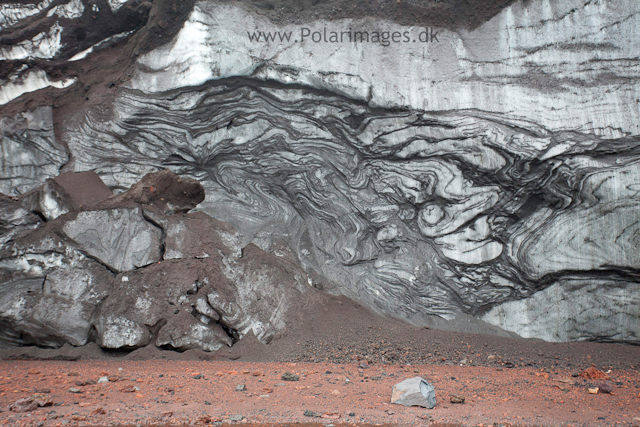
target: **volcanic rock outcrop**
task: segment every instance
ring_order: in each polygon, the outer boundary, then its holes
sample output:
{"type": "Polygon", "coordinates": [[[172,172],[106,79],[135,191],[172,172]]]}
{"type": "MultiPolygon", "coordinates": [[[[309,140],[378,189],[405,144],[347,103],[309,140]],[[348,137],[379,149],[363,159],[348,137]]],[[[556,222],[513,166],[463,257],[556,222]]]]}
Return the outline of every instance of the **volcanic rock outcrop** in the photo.
{"type": "MultiPolygon", "coordinates": [[[[24,276],[25,260],[69,244],[61,264],[79,271],[102,269],[115,277],[104,300],[102,288],[72,303],[93,308],[90,328],[81,333],[107,347],[136,347],[150,342],[179,349],[226,345],[250,330],[266,342],[281,332],[286,295],[309,281],[316,287],[352,298],[375,310],[420,325],[430,325],[435,317],[472,316],[524,336],[557,341],[586,339],[638,343],[640,339],[640,261],[637,255],[640,229],[640,46],[640,6],[635,0],[541,0],[509,2],[422,2],[410,0],[389,5],[342,1],[331,4],[200,1],[171,6],[169,2],[91,2],[79,1],[1,8],[8,47],[0,51],[9,62],[0,91],[8,108],[2,119],[2,191],[12,197],[3,209],[16,215],[3,239],[15,246],[10,263],[23,265],[20,286],[31,296],[34,276],[24,276]],[[115,195],[90,206],[63,198],[60,186],[59,172],[96,173],[115,195]],[[25,74],[45,71],[58,76],[53,104],[27,92],[45,84],[28,83],[25,74]],[[55,230],[56,240],[28,251],[22,242],[34,228],[55,230]],[[195,181],[183,181],[185,194],[175,191],[167,175],[145,175],[166,169],[195,181]],[[165,273],[173,293],[163,299],[156,293],[165,273]],[[74,43],[65,37],[81,28],[90,41],[74,43]],[[188,274],[172,277],[170,264],[188,265],[188,274]],[[102,20],[119,25],[86,28],[102,20]],[[29,25],[44,29],[39,33],[25,31],[29,25]]],[[[59,339],[42,329],[42,340],[59,339]]]]}

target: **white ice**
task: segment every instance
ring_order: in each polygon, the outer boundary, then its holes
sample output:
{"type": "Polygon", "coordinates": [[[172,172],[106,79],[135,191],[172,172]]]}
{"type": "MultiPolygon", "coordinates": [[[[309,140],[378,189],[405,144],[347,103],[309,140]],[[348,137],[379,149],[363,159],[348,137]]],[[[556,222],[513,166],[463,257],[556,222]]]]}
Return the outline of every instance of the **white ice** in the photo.
{"type": "Polygon", "coordinates": [[[48,18],[54,15],[54,14],[61,18],[74,19],[81,17],[84,12],[84,5],[81,0],[71,0],[69,3],[62,5],[57,6],[51,9],[47,14],[48,18]]]}
{"type": "Polygon", "coordinates": [[[115,12],[123,6],[128,0],[108,0],[109,5],[112,11],[115,12]]]}
{"type": "Polygon", "coordinates": [[[23,94],[51,86],[57,88],[66,88],[74,83],[76,79],[65,79],[58,81],[51,81],[48,75],[42,70],[32,70],[27,72],[18,78],[18,77],[0,82],[0,105],[3,105],[17,98],[23,94]]]}
{"type": "Polygon", "coordinates": [[[54,0],[44,0],[38,4],[32,4],[10,3],[0,4],[0,30],[2,30],[18,23],[19,21],[39,13],[46,9],[54,0]]]}
{"type": "Polygon", "coordinates": [[[57,21],[50,29],[49,33],[43,32],[38,34],[30,40],[25,40],[14,45],[2,48],[0,48],[0,60],[19,60],[33,58],[40,58],[49,59],[54,58],[61,47],[61,36],[63,28],[57,21]]]}
{"type": "MultiPolygon", "coordinates": [[[[629,108],[640,96],[640,46],[637,42],[640,26],[640,3],[636,0],[618,0],[615,7],[607,7],[611,2],[589,2],[570,0],[550,3],[544,0],[534,0],[525,3],[516,2],[473,31],[437,29],[439,43],[396,43],[386,47],[373,43],[300,43],[301,27],[297,25],[278,26],[266,18],[230,4],[200,1],[179,33],[171,43],[143,56],[139,62],[147,68],[135,75],[131,86],[146,92],[164,91],[186,86],[196,86],[213,79],[251,75],[264,79],[273,79],[286,83],[298,83],[342,93],[380,107],[406,107],[433,111],[471,109],[495,112],[533,121],[552,130],[573,129],[608,136],[612,134],[611,123],[616,123],[621,132],[640,133],[640,108],[629,108]],[[282,42],[250,41],[247,32],[259,31],[292,32],[291,40],[282,42]],[[529,63],[538,64],[540,79],[531,79],[529,63]],[[603,75],[613,76],[609,81],[603,75]]],[[[304,25],[312,31],[340,31],[354,30],[404,32],[417,36],[422,28],[401,26],[384,20],[364,20],[316,21],[304,25]]]]}

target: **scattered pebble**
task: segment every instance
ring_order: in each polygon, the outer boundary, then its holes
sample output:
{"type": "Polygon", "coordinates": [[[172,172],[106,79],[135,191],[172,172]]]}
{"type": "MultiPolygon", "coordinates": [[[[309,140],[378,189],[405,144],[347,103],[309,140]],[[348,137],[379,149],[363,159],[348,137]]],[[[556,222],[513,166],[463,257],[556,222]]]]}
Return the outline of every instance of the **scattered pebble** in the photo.
{"type": "Polygon", "coordinates": [[[599,370],[594,367],[590,367],[580,372],[579,376],[587,379],[596,380],[608,379],[607,375],[603,372],[599,370]]]}
{"type": "Polygon", "coordinates": [[[339,413],[335,412],[331,412],[329,413],[325,413],[321,415],[321,418],[326,419],[338,420],[341,416],[339,413]]]}
{"type": "Polygon", "coordinates": [[[286,372],[281,375],[281,379],[284,381],[299,381],[300,378],[299,375],[296,375],[290,372],[286,372]]]}
{"type": "Polygon", "coordinates": [[[236,386],[236,391],[241,392],[246,391],[247,389],[245,384],[241,384],[236,386]]]}
{"type": "Polygon", "coordinates": [[[365,369],[369,368],[369,364],[367,360],[363,360],[358,363],[358,367],[361,369],[365,369]]]}
{"type": "Polygon", "coordinates": [[[598,386],[599,390],[600,393],[604,393],[609,394],[613,391],[613,387],[611,384],[604,382],[606,383],[603,383],[598,386]]]}
{"type": "Polygon", "coordinates": [[[465,402],[465,397],[461,395],[455,394],[451,394],[450,397],[450,402],[456,404],[464,404],[465,402]]]}

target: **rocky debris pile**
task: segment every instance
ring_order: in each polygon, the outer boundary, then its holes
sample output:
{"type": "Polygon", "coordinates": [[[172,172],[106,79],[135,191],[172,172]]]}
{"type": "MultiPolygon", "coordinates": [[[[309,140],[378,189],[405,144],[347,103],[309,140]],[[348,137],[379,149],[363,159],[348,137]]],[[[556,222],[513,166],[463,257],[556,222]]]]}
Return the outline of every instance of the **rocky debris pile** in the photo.
{"type": "Polygon", "coordinates": [[[0,322],[0,346],[36,345],[56,348],[66,343],[78,346],[94,341],[106,349],[133,349],[153,343],[160,347],[179,350],[196,349],[211,351],[230,345],[250,332],[265,344],[283,332],[287,325],[287,314],[308,285],[306,273],[290,261],[265,252],[253,245],[242,247],[236,231],[229,225],[200,212],[188,213],[205,198],[203,187],[195,180],[180,178],[167,170],[150,174],[128,191],[114,196],[94,173],[63,174],[22,197],[0,196],[0,322]]]}

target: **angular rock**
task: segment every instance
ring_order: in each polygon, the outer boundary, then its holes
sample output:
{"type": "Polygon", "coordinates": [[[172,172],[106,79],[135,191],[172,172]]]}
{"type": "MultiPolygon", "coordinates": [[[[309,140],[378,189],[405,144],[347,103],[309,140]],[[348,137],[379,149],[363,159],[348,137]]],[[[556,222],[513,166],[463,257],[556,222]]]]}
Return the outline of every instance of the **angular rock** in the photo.
{"type": "Polygon", "coordinates": [[[110,268],[116,271],[124,271],[131,270],[151,264],[161,259],[161,247],[162,231],[143,218],[141,207],[129,208],[87,211],[81,212],[73,218],[65,219],[62,231],[70,238],[87,254],[99,260],[110,268]]]}
{"type": "Polygon", "coordinates": [[[30,412],[38,408],[38,403],[31,397],[26,397],[18,400],[14,403],[9,406],[10,411],[20,413],[30,412]]]}
{"type": "Polygon", "coordinates": [[[222,271],[218,263],[208,259],[167,260],[141,269],[117,275],[110,293],[110,298],[102,304],[96,314],[94,324],[98,335],[97,344],[111,348],[144,346],[151,341],[151,330],[159,331],[154,339],[157,345],[162,346],[166,345],[181,349],[198,348],[208,351],[212,351],[224,345],[231,345],[231,340],[216,322],[221,316],[207,303],[205,287],[218,286],[228,290],[233,287],[222,271]],[[130,340],[125,340],[124,336],[131,336],[130,340]]]}
{"type": "Polygon", "coordinates": [[[112,192],[104,183],[96,173],[91,171],[77,173],[67,172],[48,180],[43,186],[27,195],[22,199],[22,204],[30,210],[39,212],[48,220],[54,219],[72,210],[78,210],[84,207],[88,207],[113,196],[112,192]]]}
{"type": "Polygon", "coordinates": [[[159,220],[166,231],[164,259],[197,258],[215,257],[219,254],[229,259],[235,259],[240,258],[242,249],[241,241],[236,230],[228,224],[217,220],[202,212],[196,212],[183,215],[178,215],[159,220]]]}
{"type": "Polygon", "coordinates": [[[9,242],[13,241],[19,237],[27,234],[43,222],[34,214],[23,208],[17,199],[9,197],[0,193],[0,252],[8,247],[9,242]]]}
{"type": "Polygon", "coordinates": [[[455,394],[451,394],[450,397],[450,402],[456,404],[461,404],[465,403],[465,397],[461,395],[455,394]]]}
{"type": "Polygon", "coordinates": [[[91,332],[91,320],[96,309],[107,296],[112,276],[103,266],[87,258],[78,251],[71,242],[47,232],[47,229],[39,229],[19,239],[4,255],[0,252],[0,322],[0,343],[7,345],[33,344],[49,347],[58,347],[65,343],[82,346],[88,342],[91,332]]]}
{"type": "Polygon", "coordinates": [[[221,317],[220,323],[231,329],[238,331],[240,338],[251,331],[260,342],[268,343],[283,332],[286,326],[287,316],[295,313],[302,294],[308,285],[308,278],[302,269],[292,262],[263,251],[252,243],[243,249],[241,258],[237,261],[224,263],[224,274],[228,280],[222,283],[232,283],[232,287],[213,286],[207,297],[209,304],[221,317]]]}
{"type": "Polygon", "coordinates": [[[96,341],[100,347],[113,349],[124,348],[136,348],[146,346],[151,340],[152,336],[148,328],[144,325],[131,320],[126,317],[116,315],[108,312],[106,315],[100,317],[94,324],[97,333],[97,337],[96,341]]]}
{"type": "Polygon", "coordinates": [[[210,324],[204,324],[185,311],[181,311],[180,313],[169,318],[166,325],[161,328],[156,339],[156,345],[160,347],[167,346],[178,350],[199,349],[205,351],[215,351],[225,346],[232,346],[233,342],[231,338],[227,335],[220,325],[214,323],[210,324]]]}
{"type": "Polygon", "coordinates": [[[39,407],[48,407],[53,405],[53,402],[50,395],[46,393],[37,393],[32,396],[32,397],[38,406],[39,407]]]}
{"type": "Polygon", "coordinates": [[[166,214],[185,213],[194,208],[205,199],[205,191],[203,187],[198,181],[191,178],[181,177],[166,169],[161,171],[147,174],[137,183],[128,190],[114,197],[100,207],[130,207],[138,204],[155,206],[166,214]]]}
{"type": "Polygon", "coordinates": [[[299,381],[300,377],[297,375],[290,372],[286,372],[281,375],[281,379],[284,381],[299,381]]]}
{"type": "Polygon", "coordinates": [[[413,377],[394,385],[392,392],[391,403],[406,406],[418,406],[432,409],[436,406],[435,387],[422,378],[420,377],[413,377]]]}
{"type": "Polygon", "coordinates": [[[613,386],[609,383],[608,383],[604,382],[606,383],[602,383],[598,386],[599,390],[600,393],[611,394],[613,390],[613,386]]]}

